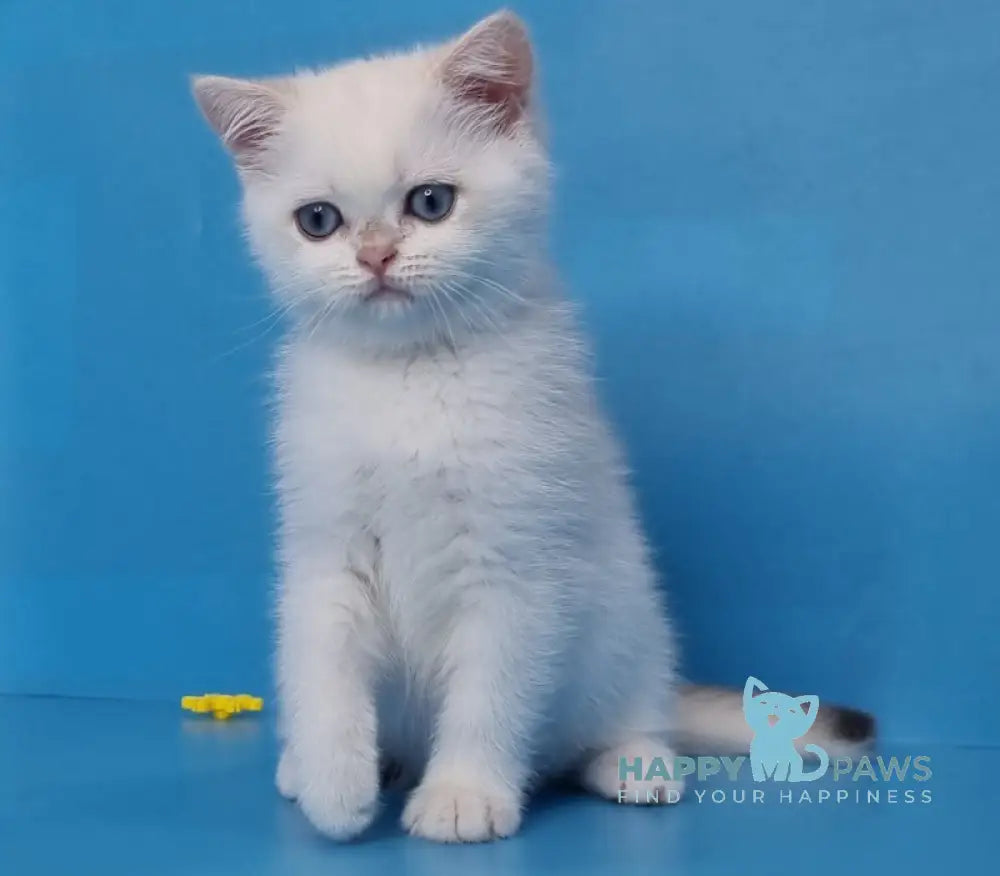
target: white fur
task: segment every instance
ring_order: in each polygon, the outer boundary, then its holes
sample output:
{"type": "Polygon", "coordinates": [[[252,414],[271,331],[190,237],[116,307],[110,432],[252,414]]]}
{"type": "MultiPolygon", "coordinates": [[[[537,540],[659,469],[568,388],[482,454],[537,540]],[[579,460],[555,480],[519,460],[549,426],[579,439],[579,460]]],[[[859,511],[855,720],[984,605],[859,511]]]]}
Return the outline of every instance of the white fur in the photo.
{"type": "Polygon", "coordinates": [[[284,741],[277,782],[322,832],[341,839],[356,835],[377,811],[379,759],[396,761],[419,782],[406,807],[403,824],[415,834],[442,841],[481,840],[516,832],[526,793],[536,778],[576,770],[587,787],[617,800],[619,755],[667,758],[674,683],[672,637],[633,505],[619,448],[595,402],[590,366],[574,320],[546,266],[544,232],[550,170],[526,93],[531,74],[523,28],[501,12],[455,44],[295,76],[248,90],[211,77],[195,84],[203,109],[239,156],[250,240],[294,324],[278,369],[277,465],[281,514],[278,672],[284,741]],[[359,234],[374,226],[390,228],[403,239],[387,279],[411,291],[413,301],[363,299],[372,281],[355,259],[359,234]],[[453,215],[432,226],[400,214],[406,190],[428,180],[454,182],[460,191],[453,215]],[[304,240],[291,219],[294,208],[317,199],[338,205],[347,224],[325,242],[304,240]],[[455,90],[455,75],[475,75],[479,63],[484,75],[512,88],[516,120],[455,90]],[[276,99],[284,109],[269,136],[240,140],[231,132],[270,123],[276,99]],[[254,120],[261,88],[266,90],[261,119],[254,120]]]}

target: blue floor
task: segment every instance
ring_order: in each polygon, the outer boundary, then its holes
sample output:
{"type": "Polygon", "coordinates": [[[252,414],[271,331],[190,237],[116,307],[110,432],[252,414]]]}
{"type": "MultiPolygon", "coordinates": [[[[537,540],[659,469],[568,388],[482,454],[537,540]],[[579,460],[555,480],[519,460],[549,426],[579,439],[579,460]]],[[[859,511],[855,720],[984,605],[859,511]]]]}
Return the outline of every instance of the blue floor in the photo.
{"type": "MultiPolygon", "coordinates": [[[[0,874],[7,876],[62,874],[150,876],[157,874],[245,874],[249,876],[344,873],[467,874],[570,873],[663,874],[888,874],[997,873],[994,849],[998,830],[998,750],[886,745],[887,753],[932,755],[933,778],[906,788],[932,791],[931,803],[890,803],[883,783],[881,802],[782,803],[771,785],[765,803],[699,803],[692,794],[680,806],[639,810],[567,793],[546,793],[533,803],[520,836],[487,846],[443,847],[406,837],[397,825],[401,801],[393,797],[375,828],[359,842],[339,846],[316,837],[294,808],[273,792],[274,737],[266,716],[222,724],[187,717],[170,705],[117,701],[0,697],[0,874]]],[[[716,781],[707,787],[732,795],[734,786],[716,781]]]]}

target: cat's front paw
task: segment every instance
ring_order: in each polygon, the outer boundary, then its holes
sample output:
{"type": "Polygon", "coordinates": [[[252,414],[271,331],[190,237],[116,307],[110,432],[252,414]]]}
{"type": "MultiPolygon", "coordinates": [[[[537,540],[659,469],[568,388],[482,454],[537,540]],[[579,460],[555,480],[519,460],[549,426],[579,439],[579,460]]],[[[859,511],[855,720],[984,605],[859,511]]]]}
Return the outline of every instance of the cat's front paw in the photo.
{"type": "MultiPolygon", "coordinates": [[[[302,758],[292,761],[298,773],[291,788],[303,813],[316,829],[327,836],[337,840],[348,840],[358,835],[369,826],[377,814],[379,790],[379,774],[376,757],[349,757],[333,753],[320,758],[302,758]]],[[[279,783],[282,778],[279,765],[279,783]]]]}
{"type": "Polygon", "coordinates": [[[405,828],[413,835],[440,842],[482,842],[513,835],[519,827],[521,819],[520,797],[508,789],[478,787],[474,780],[464,781],[432,779],[422,783],[412,794],[404,810],[402,821],[405,828]]]}

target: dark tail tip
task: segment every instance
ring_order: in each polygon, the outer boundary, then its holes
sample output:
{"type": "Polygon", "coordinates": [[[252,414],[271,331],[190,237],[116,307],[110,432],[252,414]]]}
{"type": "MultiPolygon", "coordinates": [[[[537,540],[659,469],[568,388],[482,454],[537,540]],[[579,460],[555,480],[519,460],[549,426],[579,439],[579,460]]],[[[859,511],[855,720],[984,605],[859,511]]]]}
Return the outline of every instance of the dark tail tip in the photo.
{"type": "Polygon", "coordinates": [[[836,737],[845,741],[855,743],[862,743],[871,741],[875,738],[877,729],[876,721],[873,715],[863,711],[850,708],[839,707],[835,713],[834,730],[836,737]]]}

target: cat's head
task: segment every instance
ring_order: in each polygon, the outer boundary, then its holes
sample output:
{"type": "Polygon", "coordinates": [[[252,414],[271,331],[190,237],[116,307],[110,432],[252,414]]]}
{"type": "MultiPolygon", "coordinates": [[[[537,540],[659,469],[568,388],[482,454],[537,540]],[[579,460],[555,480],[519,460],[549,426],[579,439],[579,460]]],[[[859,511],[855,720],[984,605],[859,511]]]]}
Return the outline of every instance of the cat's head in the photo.
{"type": "Polygon", "coordinates": [[[548,159],[536,126],[532,49],[523,24],[513,14],[500,11],[447,45],[351,62],[323,71],[267,80],[241,80],[210,76],[195,77],[192,88],[203,112],[235,159],[244,192],[244,216],[251,244],[283,305],[306,327],[334,325],[346,336],[377,345],[406,345],[467,331],[493,329],[524,301],[518,289],[539,254],[544,230],[549,182],[548,159]]]}
{"type": "Polygon", "coordinates": [[[744,712],[747,722],[757,735],[778,737],[790,740],[803,736],[811,727],[817,716],[819,701],[817,696],[793,697],[783,693],[770,690],[756,678],[749,677],[744,690],[744,712]]]}

